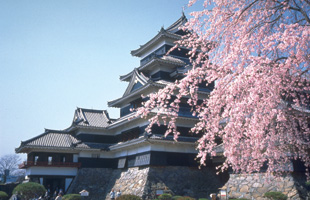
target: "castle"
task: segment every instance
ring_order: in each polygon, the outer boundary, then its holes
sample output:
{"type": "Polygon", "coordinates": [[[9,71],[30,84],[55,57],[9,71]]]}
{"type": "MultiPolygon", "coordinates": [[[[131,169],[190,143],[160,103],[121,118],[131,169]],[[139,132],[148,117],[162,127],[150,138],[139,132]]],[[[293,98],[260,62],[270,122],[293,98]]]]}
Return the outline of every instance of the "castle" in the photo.
{"type": "MultiPolygon", "coordinates": [[[[125,75],[120,76],[120,80],[129,83],[122,97],[108,102],[108,107],[115,107],[120,109],[120,117],[116,119],[110,118],[107,111],[82,108],[77,108],[74,113],[72,124],[64,130],[58,130],[46,129],[44,133],[21,143],[15,153],[27,153],[27,161],[19,167],[26,169],[26,176],[28,180],[40,183],[52,191],[61,189],[68,193],[78,193],[83,190],[88,190],[89,196],[84,199],[108,199],[108,194],[112,189],[121,190],[123,194],[134,194],[140,196],[144,199],[155,199],[157,195],[168,192],[176,195],[189,196],[197,198],[206,198],[212,193],[218,192],[218,188],[225,186],[227,192],[234,192],[231,186],[225,185],[229,178],[228,172],[216,175],[215,166],[221,164],[224,158],[220,156],[208,160],[205,167],[198,169],[198,163],[195,159],[197,154],[196,143],[198,136],[190,133],[190,128],[199,120],[192,116],[190,107],[186,103],[187,99],[182,99],[177,121],[177,129],[181,133],[176,143],[171,136],[163,137],[167,126],[153,126],[151,132],[147,133],[145,129],[149,123],[147,119],[135,117],[135,113],[132,109],[140,107],[142,102],[146,101],[148,94],[155,92],[176,80],[182,79],[190,66],[190,62],[187,55],[189,49],[181,48],[173,50],[168,54],[166,53],[174,46],[174,42],[180,39],[186,33],[178,28],[188,21],[183,13],[180,18],[166,29],[162,28],[155,36],[130,54],[140,58],[140,65],[125,75]]],[[[214,85],[210,85],[199,88],[199,98],[206,98],[212,90],[214,85]]],[[[242,195],[241,191],[250,192],[244,188],[240,188],[238,192],[242,195]]],[[[230,183],[239,178],[230,179],[230,183]]],[[[242,187],[242,183],[237,182],[240,186],[242,187]]]]}

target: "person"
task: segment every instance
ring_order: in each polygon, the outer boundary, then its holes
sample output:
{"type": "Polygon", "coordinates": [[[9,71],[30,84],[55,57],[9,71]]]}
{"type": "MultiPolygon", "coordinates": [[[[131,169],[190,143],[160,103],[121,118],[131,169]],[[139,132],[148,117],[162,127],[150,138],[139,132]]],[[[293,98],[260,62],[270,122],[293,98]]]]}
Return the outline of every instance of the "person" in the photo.
{"type": "Polygon", "coordinates": [[[110,199],[113,200],[115,199],[115,192],[113,188],[110,193],[110,199]]]}
{"type": "Polygon", "coordinates": [[[49,184],[48,183],[47,190],[47,191],[50,196],[51,192],[51,189],[49,188],[51,188],[49,184]]]}
{"type": "Polygon", "coordinates": [[[57,195],[57,191],[56,190],[53,194],[53,199],[55,199],[57,195]]]}
{"type": "Polygon", "coordinates": [[[20,200],[21,199],[19,194],[17,194],[16,193],[15,200],[20,200]]]}
{"type": "Polygon", "coordinates": [[[116,198],[119,198],[121,195],[121,191],[119,189],[118,192],[116,194],[116,198]]]}
{"type": "Polygon", "coordinates": [[[56,200],[62,200],[62,194],[61,191],[55,199],[56,200]]]}
{"type": "Polygon", "coordinates": [[[50,197],[48,190],[47,190],[44,196],[44,198],[45,200],[49,200],[49,195],[50,197]]]}

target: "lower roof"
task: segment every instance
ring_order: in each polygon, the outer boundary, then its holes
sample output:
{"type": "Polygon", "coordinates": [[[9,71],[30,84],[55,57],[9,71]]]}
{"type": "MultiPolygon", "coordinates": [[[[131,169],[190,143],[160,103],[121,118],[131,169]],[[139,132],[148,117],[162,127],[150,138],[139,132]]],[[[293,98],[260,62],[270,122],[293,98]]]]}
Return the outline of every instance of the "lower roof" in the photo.
{"type": "MultiPolygon", "coordinates": [[[[72,134],[69,132],[64,131],[46,130],[44,133],[27,141],[21,142],[21,145],[15,149],[16,153],[28,153],[35,149],[36,151],[40,150],[45,151],[47,150],[51,152],[60,150],[65,151],[77,151],[77,152],[85,150],[85,151],[92,150],[99,151],[97,150],[103,151],[107,151],[120,149],[129,147],[134,147],[135,145],[143,143],[149,141],[163,142],[167,143],[175,142],[172,136],[165,137],[162,135],[151,134],[140,137],[129,141],[116,143],[112,144],[106,143],[84,142],[78,139],[72,134]]],[[[197,140],[197,138],[187,137],[179,137],[178,140],[179,143],[193,145],[197,140]]]]}

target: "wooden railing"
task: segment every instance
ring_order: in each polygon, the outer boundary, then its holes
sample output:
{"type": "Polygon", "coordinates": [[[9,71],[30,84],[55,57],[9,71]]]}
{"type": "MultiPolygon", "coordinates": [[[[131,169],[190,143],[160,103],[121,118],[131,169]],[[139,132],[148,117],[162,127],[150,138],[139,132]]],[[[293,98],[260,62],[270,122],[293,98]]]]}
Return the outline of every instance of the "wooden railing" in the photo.
{"type": "Polygon", "coordinates": [[[41,162],[37,161],[39,162],[30,161],[26,161],[19,165],[20,170],[21,169],[25,169],[32,166],[49,167],[79,167],[77,168],[81,167],[81,163],[71,162],[41,162]]]}

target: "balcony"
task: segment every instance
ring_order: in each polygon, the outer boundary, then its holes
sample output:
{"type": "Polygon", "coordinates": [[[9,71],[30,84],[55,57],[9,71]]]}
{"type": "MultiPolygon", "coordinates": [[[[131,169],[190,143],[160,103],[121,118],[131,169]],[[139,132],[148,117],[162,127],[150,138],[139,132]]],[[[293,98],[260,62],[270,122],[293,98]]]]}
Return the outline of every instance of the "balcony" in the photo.
{"type": "Polygon", "coordinates": [[[30,161],[26,161],[19,165],[20,170],[21,169],[25,169],[29,167],[35,166],[46,167],[74,167],[78,168],[81,167],[81,163],[71,162],[36,162],[30,161]]]}

